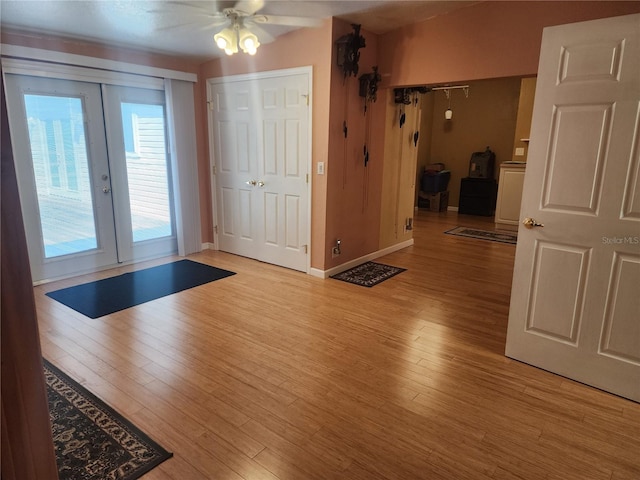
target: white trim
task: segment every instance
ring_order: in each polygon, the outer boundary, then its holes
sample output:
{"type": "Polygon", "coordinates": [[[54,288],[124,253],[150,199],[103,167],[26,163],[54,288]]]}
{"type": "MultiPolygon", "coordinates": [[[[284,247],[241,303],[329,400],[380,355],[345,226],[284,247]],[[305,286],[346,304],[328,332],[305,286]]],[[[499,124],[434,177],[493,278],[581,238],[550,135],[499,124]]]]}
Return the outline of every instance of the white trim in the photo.
{"type": "Polygon", "coordinates": [[[258,80],[266,78],[273,78],[296,75],[303,74],[308,74],[310,81],[310,90],[311,90],[313,67],[309,65],[310,66],[305,66],[276,70],[265,71],[217,77],[207,79],[207,84],[212,83],[210,84],[232,83],[244,81],[258,80]]]}
{"type": "Polygon", "coordinates": [[[1,44],[0,49],[3,57],[11,57],[51,62],[68,65],[80,66],[103,70],[170,79],[188,81],[193,83],[197,82],[197,74],[193,73],[136,64],[62,52],[7,44],[1,44]]]}
{"type": "Polygon", "coordinates": [[[164,88],[163,79],[149,76],[135,75],[120,72],[81,67],[77,66],[57,64],[31,60],[7,58],[2,58],[2,66],[5,73],[51,78],[92,83],[96,83],[130,87],[136,87],[157,90],[161,90],[164,88]]]}
{"type": "Polygon", "coordinates": [[[313,268],[309,270],[309,274],[315,277],[325,279],[371,260],[390,254],[402,249],[414,245],[414,239],[410,239],[405,241],[363,256],[327,270],[321,270],[313,268]]]}
{"type": "Polygon", "coordinates": [[[178,247],[178,255],[183,256],[200,251],[201,243],[200,208],[197,172],[197,147],[195,135],[195,125],[196,121],[192,83],[173,79],[165,79],[166,109],[169,139],[170,155],[176,219],[176,227],[178,247]]]}
{"type": "Polygon", "coordinates": [[[205,107],[207,110],[207,132],[209,156],[209,173],[211,197],[212,216],[213,236],[214,244],[219,246],[219,240],[217,230],[218,221],[216,195],[217,195],[216,182],[216,175],[213,173],[216,165],[215,158],[215,150],[213,129],[214,121],[212,107],[210,109],[212,93],[212,84],[208,79],[206,82],[206,102],[205,107]]]}
{"type": "Polygon", "coordinates": [[[203,242],[202,245],[202,250],[217,250],[214,243],[210,242],[203,242]]]}
{"type": "Polygon", "coordinates": [[[458,212],[458,207],[452,206],[448,206],[447,209],[449,211],[458,212]]]}

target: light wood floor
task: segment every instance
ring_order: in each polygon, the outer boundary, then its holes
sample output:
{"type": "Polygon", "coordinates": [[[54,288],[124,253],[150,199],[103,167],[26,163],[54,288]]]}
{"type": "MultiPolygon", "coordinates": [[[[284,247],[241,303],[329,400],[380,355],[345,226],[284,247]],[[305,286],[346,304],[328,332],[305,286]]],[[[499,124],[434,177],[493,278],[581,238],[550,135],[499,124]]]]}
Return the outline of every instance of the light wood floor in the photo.
{"type": "MultiPolygon", "coordinates": [[[[207,251],[189,258],[234,271],[237,275],[92,321],[44,296],[44,292],[114,274],[110,272],[38,286],[35,290],[44,356],[91,390],[174,453],[174,457],[149,473],[144,479],[286,480],[323,479],[369,480],[508,479],[609,480],[640,479],[640,405],[506,358],[504,348],[515,246],[442,234],[456,225],[493,227],[488,218],[419,212],[415,222],[415,245],[377,260],[409,270],[370,289],[330,279],[325,280],[224,253],[207,251]]],[[[171,259],[137,265],[139,269],[171,259]]]]}

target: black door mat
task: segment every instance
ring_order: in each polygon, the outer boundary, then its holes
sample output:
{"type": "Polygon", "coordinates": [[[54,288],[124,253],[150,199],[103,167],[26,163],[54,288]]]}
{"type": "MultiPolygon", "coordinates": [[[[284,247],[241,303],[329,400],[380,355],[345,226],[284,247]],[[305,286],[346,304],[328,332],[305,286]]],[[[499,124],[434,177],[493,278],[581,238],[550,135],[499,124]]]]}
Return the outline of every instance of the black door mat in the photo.
{"type": "Polygon", "coordinates": [[[366,287],[372,287],[406,270],[406,269],[373,262],[367,262],[360,265],[335,275],[331,276],[331,278],[366,287]]]}
{"type": "Polygon", "coordinates": [[[96,318],[113,313],[153,300],[191,288],[236,274],[232,272],[189,260],[181,260],[175,262],[71,287],[47,293],[46,295],[75,310],[90,318],[96,318]]]}

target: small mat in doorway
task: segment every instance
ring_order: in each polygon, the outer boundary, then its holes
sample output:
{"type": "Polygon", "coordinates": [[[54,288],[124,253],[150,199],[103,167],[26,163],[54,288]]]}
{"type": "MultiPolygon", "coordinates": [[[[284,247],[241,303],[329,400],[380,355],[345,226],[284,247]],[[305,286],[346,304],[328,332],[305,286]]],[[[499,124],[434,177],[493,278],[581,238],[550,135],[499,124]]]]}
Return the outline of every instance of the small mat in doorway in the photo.
{"type": "Polygon", "coordinates": [[[373,262],[367,262],[358,266],[332,276],[331,278],[367,287],[372,287],[406,270],[407,269],[387,265],[373,262]]]}
{"type": "Polygon", "coordinates": [[[172,456],[172,455],[114,410],[45,359],[43,359],[45,381],[46,385],[55,453],[60,480],[100,480],[109,479],[132,480],[137,479],[172,456]]]}
{"type": "Polygon", "coordinates": [[[46,295],[90,318],[97,318],[197,286],[227,277],[236,273],[189,260],[181,260],[175,262],[120,275],[47,293],[46,295]]]}
{"type": "Polygon", "coordinates": [[[447,234],[466,237],[498,242],[512,244],[517,244],[517,232],[499,231],[491,231],[467,227],[457,227],[445,232],[447,234]]]}

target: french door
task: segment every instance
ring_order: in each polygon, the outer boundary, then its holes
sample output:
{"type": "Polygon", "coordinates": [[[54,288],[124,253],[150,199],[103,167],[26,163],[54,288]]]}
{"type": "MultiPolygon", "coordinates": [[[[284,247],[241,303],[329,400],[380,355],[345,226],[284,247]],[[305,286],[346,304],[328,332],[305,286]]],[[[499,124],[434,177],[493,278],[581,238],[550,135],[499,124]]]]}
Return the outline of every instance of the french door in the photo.
{"type": "Polygon", "coordinates": [[[92,271],[120,263],[172,253],[176,251],[176,241],[169,165],[167,151],[164,96],[162,91],[8,74],[6,78],[7,105],[33,280],[39,281],[92,271]]]}

